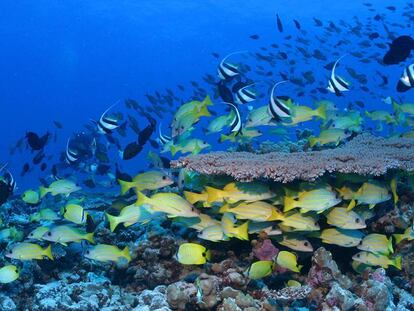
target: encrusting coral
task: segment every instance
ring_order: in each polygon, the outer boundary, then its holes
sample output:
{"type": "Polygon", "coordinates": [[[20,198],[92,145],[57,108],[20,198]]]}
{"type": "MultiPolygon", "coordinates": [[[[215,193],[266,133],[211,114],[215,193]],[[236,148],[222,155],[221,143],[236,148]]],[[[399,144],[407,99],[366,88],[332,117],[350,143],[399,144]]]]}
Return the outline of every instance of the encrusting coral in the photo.
{"type": "Polygon", "coordinates": [[[170,163],[173,168],[185,168],[206,175],[225,175],[230,176],[236,180],[246,182],[261,178],[287,183],[296,180],[312,181],[327,173],[353,173],[361,175],[372,175],[377,176],[384,175],[390,170],[414,171],[414,139],[406,138],[388,138],[376,137],[369,134],[361,134],[343,146],[338,148],[318,151],[288,153],[284,152],[274,152],[263,154],[258,154],[246,152],[214,152],[206,154],[183,157],[170,163]]]}

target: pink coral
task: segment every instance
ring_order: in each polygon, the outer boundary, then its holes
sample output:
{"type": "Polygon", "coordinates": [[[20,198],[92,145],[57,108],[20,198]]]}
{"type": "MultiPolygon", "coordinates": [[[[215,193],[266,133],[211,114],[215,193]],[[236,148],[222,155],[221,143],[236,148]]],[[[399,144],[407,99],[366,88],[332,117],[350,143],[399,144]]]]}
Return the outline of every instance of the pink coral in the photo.
{"type": "Polygon", "coordinates": [[[276,255],[277,255],[279,251],[272,243],[270,239],[265,239],[263,242],[259,243],[254,247],[253,252],[256,257],[260,260],[273,260],[276,255]]]}
{"type": "Polygon", "coordinates": [[[184,157],[170,163],[173,168],[184,168],[208,175],[225,175],[230,176],[239,181],[251,181],[256,179],[265,178],[280,182],[287,183],[297,179],[311,181],[327,173],[355,173],[361,175],[373,175],[378,176],[386,174],[388,170],[397,169],[408,171],[414,171],[414,139],[406,138],[389,138],[375,137],[369,134],[361,134],[340,148],[319,151],[287,153],[283,152],[273,152],[265,154],[258,154],[246,152],[215,152],[207,154],[184,157]]]}

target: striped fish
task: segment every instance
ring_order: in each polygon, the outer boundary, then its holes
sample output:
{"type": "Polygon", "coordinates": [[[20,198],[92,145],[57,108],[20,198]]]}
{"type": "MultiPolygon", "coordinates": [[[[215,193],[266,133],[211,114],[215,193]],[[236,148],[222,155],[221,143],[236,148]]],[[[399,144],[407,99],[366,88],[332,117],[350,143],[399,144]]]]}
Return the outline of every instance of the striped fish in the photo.
{"type": "Polygon", "coordinates": [[[111,118],[106,116],[109,110],[113,108],[114,106],[118,104],[118,102],[116,102],[116,103],[112,105],[106,110],[104,112],[101,116],[98,122],[97,121],[98,132],[102,134],[109,134],[114,130],[120,126],[119,121],[114,118],[111,118]]]}
{"type": "Polygon", "coordinates": [[[381,254],[387,256],[392,253],[394,252],[392,242],[392,237],[388,238],[387,236],[382,234],[373,233],[364,237],[360,243],[357,247],[359,249],[365,251],[371,252],[377,254],[381,254]]]}
{"type": "Polygon", "coordinates": [[[248,88],[252,86],[256,83],[252,83],[241,88],[237,91],[235,95],[236,99],[236,102],[240,104],[244,104],[249,103],[255,100],[256,100],[256,93],[252,90],[248,88]]]}
{"type": "Polygon", "coordinates": [[[226,104],[230,105],[233,110],[235,113],[235,115],[233,119],[230,124],[231,133],[235,133],[236,136],[240,134],[242,134],[242,123],[240,113],[238,109],[234,104],[225,102],[227,103],[226,104]]]}
{"type": "Polygon", "coordinates": [[[332,244],[344,247],[354,247],[359,245],[364,235],[363,233],[357,230],[342,229],[334,228],[328,228],[323,230],[320,234],[320,238],[321,238],[323,243],[328,244],[332,244]]]}
{"type": "Polygon", "coordinates": [[[70,137],[67,141],[65,156],[65,159],[68,164],[72,164],[76,162],[79,158],[78,159],[78,154],[70,149],[70,137]]]}
{"type": "Polygon", "coordinates": [[[10,171],[7,170],[7,172],[4,176],[5,180],[6,179],[8,187],[9,187],[9,191],[12,193],[16,190],[17,186],[17,184],[13,176],[10,171]]]}
{"type": "Polygon", "coordinates": [[[162,125],[160,123],[159,128],[159,132],[158,139],[161,144],[164,145],[172,140],[173,139],[169,136],[163,134],[161,130],[162,125]]]}
{"type": "Polygon", "coordinates": [[[414,87],[414,63],[405,68],[403,74],[399,80],[397,86],[397,91],[400,92],[405,92],[411,88],[414,87]]]}
{"type": "Polygon", "coordinates": [[[274,92],[276,87],[281,84],[287,82],[287,80],[282,81],[278,82],[272,88],[269,102],[268,107],[268,111],[272,118],[277,120],[280,121],[285,118],[290,118],[291,116],[291,112],[289,107],[285,105],[281,99],[276,96],[274,96],[274,92]]]}
{"type": "Polygon", "coordinates": [[[232,78],[240,74],[240,72],[238,66],[225,61],[229,58],[229,57],[236,54],[244,53],[247,51],[238,51],[229,54],[225,57],[222,60],[219,65],[218,70],[218,74],[219,78],[223,80],[227,80],[232,78]]]}
{"type": "Polygon", "coordinates": [[[359,229],[366,228],[365,220],[354,211],[347,211],[347,209],[343,207],[334,207],[326,216],[328,224],[344,229],[359,229]]]}
{"type": "Polygon", "coordinates": [[[341,96],[342,92],[349,91],[349,83],[347,83],[344,79],[337,75],[335,75],[335,70],[338,63],[345,55],[344,55],[338,59],[334,64],[331,72],[331,76],[329,80],[327,89],[331,92],[336,94],[337,96],[341,96]]]}
{"type": "Polygon", "coordinates": [[[285,226],[293,228],[296,230],[307,231],[316,231],[320,230],[319,223],[318,225],[317,219],[316,219],[311,216],[304,216],[303,214],[297,213],[289,213],[282,216],[282,225],[285,226]]]}

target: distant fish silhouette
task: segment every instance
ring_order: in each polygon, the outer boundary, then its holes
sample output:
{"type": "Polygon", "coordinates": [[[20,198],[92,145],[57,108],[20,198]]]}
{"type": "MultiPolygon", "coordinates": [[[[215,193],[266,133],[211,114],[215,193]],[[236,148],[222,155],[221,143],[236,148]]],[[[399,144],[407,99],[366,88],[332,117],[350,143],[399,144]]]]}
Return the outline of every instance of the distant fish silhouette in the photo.
{"type": "Polygon", "coordinates": [[[383,63],[387,65],[397,64],[406,60],[409,56],[411,52],[414,48],[414,39],[409,36],[404,35],[397,38],[393,40],[391,44],[389,49],[383,58],[383,63]]]}

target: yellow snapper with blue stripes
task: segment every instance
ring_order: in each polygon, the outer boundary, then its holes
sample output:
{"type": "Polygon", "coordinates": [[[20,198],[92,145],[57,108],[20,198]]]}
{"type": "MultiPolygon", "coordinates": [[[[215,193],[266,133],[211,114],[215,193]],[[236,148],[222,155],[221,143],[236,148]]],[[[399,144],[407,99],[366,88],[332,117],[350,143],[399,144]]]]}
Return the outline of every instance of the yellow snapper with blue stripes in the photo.
{"type": "Polygon", "coordinates": [[[105,213],[109,223],[111,232],[114,232],[118,225],[122,223],[126,227],[132,226],[137,223],[146,223],[151,220],[152,214],[146,207],[142,205],[138,205],[134,203],[123,208],[118,216],[110,215],[109,213],[105,213]]]}
{"type": "Polygon", "coordinates": [[[197,237],[204,240],[208,240],[214,242],[224,241],[228,241],[230,239],[229,237],[225,235],[224,230],[221,224],[216,224],[206,227],[200,231],[197,237]]]}
{"type": "Polygon", "coordinates": [[[231,206],[227,203],[222,206],[219,211],[221,213],[231,212],[235,215],[237,219],[245,219],[254,221],[259,222],[279,220],[284,216],[277,208],[270,204],[266,202],[260,201],[255,202],[241,202],[235,206],[231,206]]]}
{"type": "Polygon", "coordinates": [[[249,222],[247,221],[241,225],[237,226],[236,224],[237,220],[234,214],[228,213],[224,213],[221,220],[221,224],[224,234],[228,237],[232,237],[237,238],[243,240],[249,240],[248,233],[248,226],[249,222]]]}
{"type": "Polygon", "coordinates": [[[91,243],[95,243],[94,238],[94,232],[88,233],[78,228],[74,227],[70,225],[61,225],[59,226],[53,227],[42,236],[42,239],[45,240],[62,244],[62,245],[67,246],[67,243],[74,242],[81,242],[83,239],[91,243]]]}
{"type": "Polygon", "coordinates": [[[293,237],[284,234],[282,240],[277,242],[279,244],[287,247],[293,250],[305,252],[313,252],[313,248],[309,240],[306,239],[301,237],[293,237]]]}
{"type": "Polygon", "coordinates": [[[268,185],[264,183],[255,182],[249,183],[245,183],[233,182],[226,185],[222,190],[207,186],[204,188],[208,195],[207,200],[208,203],[221,202],[225,201],[229,203],[236,203],[239,201],[246,201],[250,202],[270,199],[275,196],[275,193],[271,191],[268,185]]]}
{"type": "Polygon", "coordinates": [[[390,200],[391,196],[386,186],[376,181],[371,180],[371,181],[365,183],[354,193],[351,201],[348,206],[349,211],[357,205],[364,204],[368,204],[371,209],[377,204],[390,200]]]}
{"type": "Polygon", "coordinates": [[[335,207],[326,214],[327,222],[328,224],[344,229],[362,229],[366,227],[365,219],[355,212],[353,211],[348,211],[347,208],[341,207],[335,207]]]}
{"type": "Polygon", "coordinates": [[[372,233],[365,236],[357,247],[357,248],[361,250],[383,255],[387,256],[392,253],[394,252],[393,247],[392,241],[392,237],[388,238],[386,235],[374,233],[372,233]]]}
{"type": "Polygon", "coordinates": [[[306,215],[306,216],[300,213],[296,212],[291,212],[284,214],[282,219],[281,220],[281,225],[278,226],[284,231],[286,231],[284,227],[287,227],[294,230],[287,230],[290,231],[319,231],[320,227],[316,218],[310,215],[306,215]]]}
{"type": "Polygon", "coordinates": [[[363,251],[356,254],[352,257],[352,259],[358,262],[371,266],[380,266],[384,268],[388,268],[391,265],[395,267],[400,270],[401,270],[402,266],[402,260],[401,256],[398,256],[392,259],[380,254],[371,253],[369,252],[363,251]]]}
{"type": "Polygon", "coordinates": [[[336,192],[328,186],[322,186],[311,190],[301,191],[297,194],[297,199],[288,195],[285,196],[284,201],[284,212],[287,212],[295,208],[299,207],[302,214],[303,213],[314,211],[320,213],[336,205],[342,201],[338,196],[336,192]]]}
{"type": "Polygon", "coordinates": [[[118,263],[123,261],[130,262],[131,260],[131,256],[129,250],[130,249],[126,246],[123,250],[114,245],[104,244],[98,244],[88,249],[85,253],[84,256],[89,259],[102,262],[113,262],[118,263]]]}
{"type": "Polygon", "coordinates": [[[395,237],[396,244],[398,244],[403,241],[405,240],[410,241],[414,240],[414,230],[413,226],[408,226],[410,227],[406,228],[403,234],[393,234],[394,239],[395,237]]]}
{"type": "Polygon", "coordinates": [[[358,246],[361,242],[364,235],[363,233],[357,230],[344,229],[334,228],[328,228],[319,233],[319,238],[321,238],[323,243],[336,245],[344,247],[354,247],[358,246]]]}
{"type": "Polygon", "coordinates": [[[6,252],[5,256],[12,259],[17,259],[22,261],[35,259],[40,260],[44,259],[46,257],[52,260],[54,259],[52,255],[51,244],[45,248],[43,248],[37,244],[25,242],[21,242],[13,246],[12,249],[6,252]]]}

